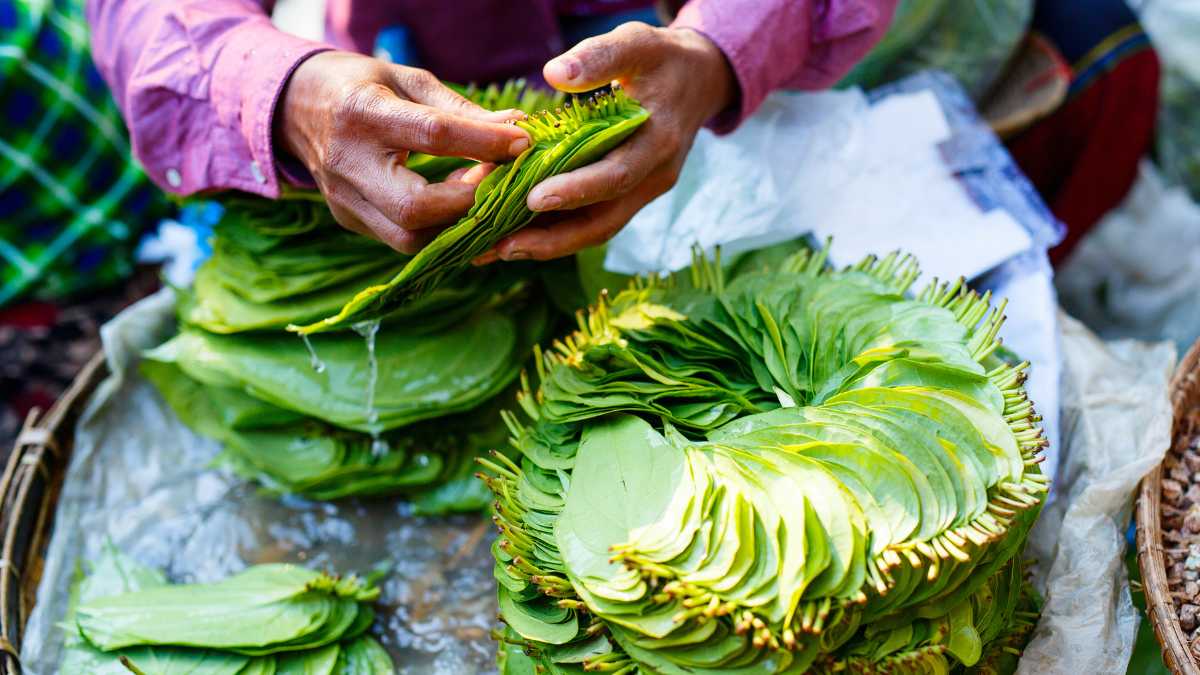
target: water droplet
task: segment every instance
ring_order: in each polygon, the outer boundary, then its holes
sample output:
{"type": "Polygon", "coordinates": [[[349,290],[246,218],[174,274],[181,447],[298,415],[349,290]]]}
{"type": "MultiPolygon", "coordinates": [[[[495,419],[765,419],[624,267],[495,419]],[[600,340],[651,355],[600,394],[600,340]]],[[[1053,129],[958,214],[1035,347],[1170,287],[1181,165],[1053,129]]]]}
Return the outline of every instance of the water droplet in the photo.
{"type": "Polygon", "coordinates": [[[308,335],[301,334],[301,338],[310,356],[310,364],[312,368],[316,373],[320,374],[324,372],[326,368],[325,363],[319,358],[311,341],[308,335]]]}
{"type": "Polygon", "coordinates": [[[380,457],[390,451],[390,444],[384,439],[380,438],[377,433],[372,433],[372,443],[371,448],[373,456],[377,458],[380,457]]]}

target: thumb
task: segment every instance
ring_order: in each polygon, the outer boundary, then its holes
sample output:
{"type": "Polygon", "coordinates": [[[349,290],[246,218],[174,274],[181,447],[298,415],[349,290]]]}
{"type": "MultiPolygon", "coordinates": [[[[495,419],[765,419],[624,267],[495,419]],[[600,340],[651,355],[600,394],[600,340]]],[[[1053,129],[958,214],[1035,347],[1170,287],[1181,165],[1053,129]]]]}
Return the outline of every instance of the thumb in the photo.
{"type": "Polygon", "coordinates": [[[549,61],[543,69],[543,76],[550,85],[560,90],[573,93],[585,92],[631,76],[641,67],[655,44],[656,32],[651,26],[638,22],[629,22],[606,34],[586,39],[565,53],[549,61]]]}

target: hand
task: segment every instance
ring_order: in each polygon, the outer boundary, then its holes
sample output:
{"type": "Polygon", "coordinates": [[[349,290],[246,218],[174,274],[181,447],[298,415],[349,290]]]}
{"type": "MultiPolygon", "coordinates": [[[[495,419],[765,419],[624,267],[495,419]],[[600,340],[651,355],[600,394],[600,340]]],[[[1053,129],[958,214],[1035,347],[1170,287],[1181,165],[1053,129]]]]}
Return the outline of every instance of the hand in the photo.
{"type": "Polygon", "coordinates": [[[648,121],[626,142],[597,163],[543,181],[530,192],[527,203],[531,210],[546,213],[529,226],[502,241],[492,251],[475,261],[482,264],[496,260],[551,259],[608,241],[642,207],[674,185],[698,130],[709,120],[728,107],[737,95],[736,79],[721,50],[702,34],[688,29],[654,28],[642,23],[626,23],[608,34],[588,39],[544,66],[546,82],[567,92],[584,92],[616,81],[652,113],[648,121]]]}
{"type": "Polygon", "coordinates": [[[404,253],[415,253],[439,231],[438,227],[454,222],[473,205],[475,185],[485,171],[460,172],[443,183],[430,183],[404,167],[409,151],[490,161],[510,160],[529,146],[528,133],[505,122],[522,117],[518,111],[488,112],[449,89],[428,72],[349,53],[325,51],[306,60],[295,70],[284,90],[276,122],[277,145],[299,160],[312,174],[337,221],[346,228],[377,239],[404,253]]]}

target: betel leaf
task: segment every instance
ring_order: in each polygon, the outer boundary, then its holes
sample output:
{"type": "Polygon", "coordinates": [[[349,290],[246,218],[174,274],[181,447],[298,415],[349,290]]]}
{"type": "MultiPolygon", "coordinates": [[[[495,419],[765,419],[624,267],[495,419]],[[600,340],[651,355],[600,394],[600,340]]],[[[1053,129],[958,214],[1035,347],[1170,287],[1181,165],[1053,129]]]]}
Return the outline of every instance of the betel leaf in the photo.
{"type": "MultiPolygon", "coordinates": [[[[339,579],[286,565],[257,566],[234,578],[232,583],[191,586],[170,586],[160,573],[122,554],[108,542],[86,576],[80,574],[73,586],[64,628],[68,632],[60,674],[117,675],[274,675],[278,673],[346,675],[390,675],[395,671],[389,656],[373,639],[363,634],[375,616],[368,606],[357,604],[372,600],[378,593],[376,588],[352,576],[339,579]],[[279,655],[250,656],[214,647],[242,640],[228,636],[192,647],[153,643],[102,650],[88,636],[111,639],[112,632],[83,629],[95,623],[97,607],[129,609],[140,605],[142,616],[117,619],[128,630],[131,626],[129,618],[178,637],[178,627],[156,625],[157,618],[170,625],[179,613],[197,608],[196,620],[203,622],[214,614],[213,604],[239,590],[248,596],[282,595],[271,590],[285,587],[301,589],[295,597],[322,594],[357,606],[352,620],[338,623],[345,628],[343,644],[330,643],[314,649],[301,649],[296,639],[276,645],[279,655]],[[154,598],[185,601],[181,606],[167,608],[145,603],[154,598]],[[202,602],[194,598],[210,587],[217,592],[202,602]],[[120,602],[120,598],[134,598],[135,602],[120,602]]],[[[251,632],[252,615],[238,615],[238,622],[232,620],[223,630],[251,632]]],[[[192,633],[212,638],[221,628],[211,624],[192,633]]]]}
{"type": "Polygon", "coordinates": [[[530,133],[532,145],[512,162],[500,165],[477,187],[474,205],[462,219],[442,232],[386,283],[366,287],[346,303],[339,312],[318,322],[294,325],[288,329],[304,334],[343,329],[356,323],[383,316],[408,303],[418,300],[469,268],[472,260],[490,249],[503,238],[528,224],[536,215],[526,207],[526,200],[533,187],[545,179],[596,161],[634,132],[648,117],[648,112],[621,90],[617,89],[585,101],[577,99],[558,110],[536,114],[517,124],[530,133]]]}
{"type": "Polygon", "coordinates": [[[170,645],[227,650],[252,655],[318,647],[338,641],[354,625],[359,603],[378,593],[354,580],[339,581],[314,571],[290,565],[260,565],[217,583],[155,587],[87,601],[78,606],[75,620],[81,635],[91,644],[105,652],[138,645],[170,645]]]}
{"type": "Polygon", "coordinates": [[[68,609],[64,621],[66,636],[62,661],[58,672],[62,675],[85,673],[92,675],[127,675],[132,672],[160,675],[240,675],[251,660],[245,656],[205,650],[193,650],[171,647],[137,647],[117,652],[102,652],[84,640],[74,625],[78,604],[118,594],[166,586],[168,582],[161,573],[119,552],[110,542],[105,542],[99,557],[90,564],[86,576],[81,569],[72,585],[68,609]]]}
{"type": "Polygon", "coordinates": [[[1021,551],[1048,483],[1036,468],[1045,442],[1022,385],[1024,365],[995,358],[1003,311],[957,282],[908,292],[918,273],[914,260],[896,254],[829,271],[823,253],[802,249],[788,256],[764,255],[742,268],[699,257],[690,270],[670,278],[640,279],[579,315],[579,328],[539,360],[536,377],[519,396],[521,411],[506,417],[519,458],[485,462],[501,535],[493,549],[501,592],[501,615],[526,646],[527,659],[507,659],[549,673],[577,667],[559,647],[608,631],[611,651],[582,657],[583,670],[668,673],[963,672],[1027,636],[1021,551]],[[584,611],[593,621],[571,635],[564,611],[584,611]]]}

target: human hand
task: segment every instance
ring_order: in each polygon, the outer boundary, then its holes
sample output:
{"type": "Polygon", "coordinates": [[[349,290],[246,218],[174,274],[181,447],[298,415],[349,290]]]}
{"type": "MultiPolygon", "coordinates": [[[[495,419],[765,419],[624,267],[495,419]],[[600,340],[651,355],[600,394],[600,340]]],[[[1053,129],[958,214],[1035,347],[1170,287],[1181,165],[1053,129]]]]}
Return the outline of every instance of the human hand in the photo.
{"type": "Polygon", "coordinates": [[[624,24],[608,34],[588,39],[546,64],[543,72],[548,84],[567,92],[584,92],[616,81],[652,113],[648,121],[626,142],[598,162],[543,181],[529,193],[527,204],[531,210],[544,213],[534,223],[500,242],[493,250],[476,260],[479,265],[497,260],[554,259],[605,242],[618,232],[639,209],[674,185],[698,130],[710,119],[728,107],[737,95],[736,78],[722,51],[705,36],[689,29],[655,28],[637,22],[624,24]]]}
{"type": "Polygon", "coordinates": [[[346,228],[377,239],[404,253],[413,254],[437,234],[439,226],[453,223],[473,205],[475,186],[487,167],[454,174],[443,183],[430,183],[404,166],[410,151],[499,162],[513,158],[529,146],[528,133],[506,122],[523,116],[517,111],[489,112],[447,88],[428,71],[389,64],[373,58],[342,52],[325,52],[310,57],[298,66],[286,85],[276,117],[276,144],[309,169],[337,221],[346,228]]]}

